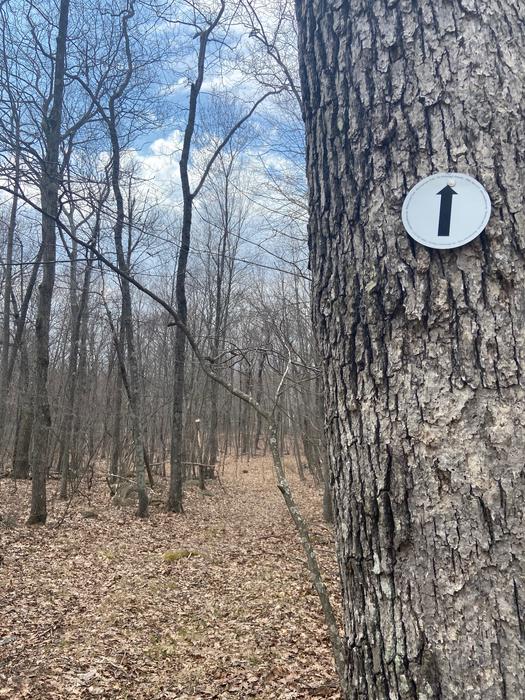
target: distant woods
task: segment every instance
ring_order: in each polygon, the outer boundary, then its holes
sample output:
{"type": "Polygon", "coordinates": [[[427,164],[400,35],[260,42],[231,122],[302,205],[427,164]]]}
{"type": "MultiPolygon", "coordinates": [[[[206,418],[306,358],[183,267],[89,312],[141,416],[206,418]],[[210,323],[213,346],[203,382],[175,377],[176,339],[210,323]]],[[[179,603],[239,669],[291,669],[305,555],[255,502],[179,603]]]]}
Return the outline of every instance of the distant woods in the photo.
{"type": "Polygon", "coordinates": [[[139,516],[147,516],[149,499],[160,477],[169,477],[168,510],[183,511],[183,481],[197,478],[201,486],[219,473],[224,459],[270,453],[264,411],[272,413],[280,450],[293,455],[299,476],[325,484],[326,467],[320,373],[311,331],[305,225],[306,214],[302,136],[295,62],[295,33],[292,9],[285,4],[261,16],[255,3],[232,7],[228,4],[109,2],[97,0],[86,5],[62,0],[57,11],[56,3],[0,3],[2,34],[0,71],[0,477],[32,480],[31,523],[46,522],[48,483],[65,500],[103,473],[115,501],[136,493],[139,516]],[[184,328],[155,299],[173,309],[184,328]]]}

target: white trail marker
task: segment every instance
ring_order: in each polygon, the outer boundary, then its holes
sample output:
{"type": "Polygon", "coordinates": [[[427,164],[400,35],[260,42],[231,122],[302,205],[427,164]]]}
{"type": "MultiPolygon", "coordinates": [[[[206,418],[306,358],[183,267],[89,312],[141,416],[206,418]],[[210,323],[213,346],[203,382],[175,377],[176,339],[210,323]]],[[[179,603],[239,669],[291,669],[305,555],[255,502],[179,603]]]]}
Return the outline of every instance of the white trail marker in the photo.
{"type": "Polygon", "coordinates": [[[468,175],[457,173],[438,173],[422,180],[411,189],[405,198],[402,209],[402,219],[405,229],[414,240],[428,247],[438,249],[449,249],[459,247],[473,240],[485,229],[491,215],[491,203],[488,193],[478,181],[468,175]]]}

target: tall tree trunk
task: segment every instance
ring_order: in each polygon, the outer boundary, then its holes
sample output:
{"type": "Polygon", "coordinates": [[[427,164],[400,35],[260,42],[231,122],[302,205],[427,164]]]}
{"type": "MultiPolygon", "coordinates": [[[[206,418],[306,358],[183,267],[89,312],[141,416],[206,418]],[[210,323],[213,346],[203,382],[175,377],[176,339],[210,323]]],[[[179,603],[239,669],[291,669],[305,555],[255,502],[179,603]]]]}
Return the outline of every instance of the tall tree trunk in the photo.
{"type": "Polygon", "coordinates": [[[343,582],[348,696],[353,699],[434,698],[505,699],[523,697],[525,685],[525,591],[523,535],[524,492],[523,457],[525,449],[523,371],[525,360],[525,268],[524,73],[516,68],[525,62],[525,5],[503,0],[472,2],[425,0],[418,2],[297,0],[310,198],[310,237],[315,326],[325,367],[326,404],[339,558],[343,582]],[[460,249],[440,251],[427,249],[409,239],[401,224],[401,204],[409,188],[420,179],[437,171],[464,172],[476,177],[488,191],[495,211],[484,235],[460,249]]]}
{"type": "MultiPolygon", "coordinates": [[[[68,364],[68,371],[66,383],[65,414],[62,429],[63,445],[60,468],[60,498],[67,499],[67,489],[69,476],[71,432],[72,427],[77,375],[78,353],[80,330],[80,309],[78,293],[77,245],[74,241],[71,250],[69,287],[70,309],[70,342],[68,364]]],[[[73,216],[70,216],[69,226],[75,231],[73,216]]]]}
{"type": "MultiPolygon", "coordinates": [[[[183,211],[180,247],[176,273],[175,293],[176,309],[180,320],[185,324],[187,323],[186,277],[192,225],[193,204],[198,188],[192,192],[190,185],[189,173],[190,155],[196,120],[198,99],[204,78],[206,53],[210,35],[220,21],[225,9],[225,1],[221,0],[219,9],[215,17],[199,35],[198,69],[196,78],[190,87],[189,107],[179,167],[183,199],[183,211]]],[[[183,511],[183,419],[184,397],[184,378],[186,343],[185,333],[176,325],[174,336],[174,372],[170,467],[170,485],[167,506],[168,511],[179,513],[183,511]]]]}
{"type": "MultiPolygon", "coordinates": [[[[181,241],[176,271],[175,294],[176,309],[181,321],[187,324],[186,276],[191,234],[193,207],[193,195],[190,190],[189,173],[189,158],[195,123],[198,95],[202,84],[204,68],[202,64],[196,83],[191,84],[190,99],[190,107],[179,168],[180,172],[183,196],[183,216],[181,232],[181,241]]],[[[168,511],[179,513],[183,512],[183,419],[184,397],[184,377],[186,353],[186,337],[181,328],[176,325],[174,336],[174,373],[170,465],[170,485],[167,506],[168,511]]],[[[200,56],[204,62],[207,37],[201,40],[200,56]]]]}
{"type": "MultiPolygon", "coordinates": [[[[140,391],[140,376],[135,336],[133,325],[131,292],[129,280],[126,276],[121,276],[122,308],[121,321],[125,332],[129,370],[129,401],[131,414],[133,438],[133,459],[135,468],[138,499],[138,517],[146,517],[148,510],[148,501],[145,484],[144,449],[142,415],[142,399],[140,391]]],[[[124,94],[131,80],[133,68],[128,31],[128,22],[134,15],[134,5],[130,2],[130,6],[122,16],[122,29],[124,38],[127,64],[123,79],[109,100],[108,116],[106,118],[111,144],[112,161],[111,166],[111,184],[116,206],[116,216],[113,230],[119,270],[129,276],[129,258],[124,254],[123,237],[125,218],[124,201],[120,184],[121,170],[121,150],[117,128],[117,112],[119,101],[124,94]]],[[[128,257],[131,250],[128,246],[128,257]]]]}
{"type": "MultiPolygon", "coordinates": [[[[193,195],[190,189],[189,174],[189,160],[191,145],[195,124],[198,95],[202,84],[207,35],[202,36],[200,46],[199,74],[196,82],[191,85],[190,96],[190,107],[179,168],[180,172],[183,196],[183,216],[181,234],[181,241],[176,272],[175,295],[176,309],[181,321],[187,324],[186,276],[191,234],[193,207],[193,195]]],[[[176,325],[174,336],[174,374],[170,464],[170,485],[167,506],[168,511],[179,513],[183,512],[183,419],[184,397],[184,377],[186,353],[186,337],[181,328],[176,325]]]]}
{"type": "Polygon", "coordinates": [[[60,7],[54,73],[52,107],[44,122],[45,146],[45,160],[43,164],[40,185],[42,216],[43,274],[39,289],[36,323],[35,413],[31,511],[27,524],[45,523],[47,515],[46,494],[48,439],[51,422],[48,394],[48,375],[51,307],[55,276],[56,240],[56,226],[55,222],[58,212],[59,167],[58,166],[64,90],[66,47],[69,7],[69,0],[61,0],[60,7]]]}
{"type": "MultiPolygon", "coordinates": [[[[92,264],[93,260],[92,256],[87,260],[82,282],[82,286],[79,298],[78,291],[78,251],[76,242],[73,241],[71,250],[70,285],[69,291],[70,303],[70,341],[66,387],[66,403],[64,421],[62,430],[63,438],[63,454],[61,466],[60,498],[67,498],[67,488],[70,470],[74,470],[78,473],[80,467],[77,448],[79,423],[78,418],[79,411],[78,390],[83,378],[82,365],[85,361],[87,317],[86,319],[91,280],[92,264]]],[[[97,211],[94,232],[94,239],[98,240],[101,212],[97,211]]],[[[76,233],[73,209],[69,217],[70,230],[76,233]]]]}
{"type": "Polygon", "coordinates": [[[75,398],[73,408],[73,420],[71,432],[71,465],[77,473],[81,470],[84,452],[83,436],[85,435],[89,422],[89,411],[84,410],[89,406],[88,357],[89,312],[88,307],[88,300],[91,282],[91,271],[92,259],[90,258],[88,264],[90,268],[85,270],[84,285],[81,298],[80,331],[78,354],[78,363],[76,371],[76,377],[75,398]]]}
{"type": "MultiPolygon", "coordinates": [[[[223,208],[223,226],[217,259],[217,266],[215,290],[215,303],[212,339],[210,353],[212,358],[216,358],[224,347],[227,327],[228,307],[231,291],[232,278],[231,267],[226,268],[226,256],[229,233],[229,170],[225,177],[225,186],[223,208]]],[[[218,435],[218,411],[219,389],[218,383],[211,381],[208,392],[209,398],[209,426],[206,464],[213,465],[217,464],[219,446],[218,435]]],[[[215,371],[220,371],[218,367],[215,371]]]]}
{"type": "MultiPolygon", "coordinates": [[[[133,325],[131,293],[128,279],[121,278],[122,302],[122,310],[121,321],[124,328],[129,369],[129,400],[131,415],[133,439],[133,458],[136,476],[138,499],[138,517],[146,517],[148,509],[148,501],[145,484],[145,470],[142,425],[142,411],[140,391],[140,383],[138,362],[133,325]]],[[[119,213],[117,213],[117,221],[114,228],[115,239],[119,268],[127,273],[128,267],[123,253],[122,242],[122,231],[121,226],[122,220],[119,213]]],[[[120,211],[120,204],[117,204],[117,211],[120,211]]]]}
{"type": "Polygon", "coordinates": [[[7,231],[5,271],[2,330],[1,334],[2,342],[0,357],[0,446],[3,446],[5,430],[5,420],[10,380],[9,370],[11,328],[11,298],[13,290],[13,255],[14,237],[17,218],[19,177],[20,167],[19,130],[19,122],[17,118],[15,128],[17,145],[15,154],[14,173],[14,192],[7,231]]]}

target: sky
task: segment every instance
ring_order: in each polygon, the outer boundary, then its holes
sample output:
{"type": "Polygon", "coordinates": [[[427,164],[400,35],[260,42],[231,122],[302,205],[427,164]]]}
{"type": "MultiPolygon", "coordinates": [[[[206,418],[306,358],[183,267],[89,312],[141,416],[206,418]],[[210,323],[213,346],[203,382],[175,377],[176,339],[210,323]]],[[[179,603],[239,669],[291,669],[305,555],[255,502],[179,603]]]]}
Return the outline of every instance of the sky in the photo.
{"type": "MultiPolygon", "coordinates": [[[[138,11],[130,27],[132,49],[138,67],[122,103],[119,127],[126,143],[123,164],[134,169],[137,180],[133,193],[151,206],[157,207],[166,223],[155,239],[151,234],[146,246],[137,248],[136,260],[143,274],[153,274],[177,248],[178,223],[181,212],[179,163],[191,81],[195,79],[196,59],[199,40],[194,26],[183,23],[192,18],[190,3],[180,0],[170,5],[165,18],[159,20],[138,11]]],[[[294,100],[284,93],[263,102],[232,142],[241,151],[236,160],[235,187],[249,212],[244,221],[239,256],[261,270],[273,267],[306,274],[303,146],[300,117],[294,100]],[[289,266],[286,261],[293,258],[295,265],[289,266]]],[[[192,182],[197,182],[211,153],[233,124],[250,110],[255,100],[271,88],[275,67],[260,42],[248,32],[247,16],[235,15],[216,30],[208,47],[205,75],[198,103],[198,113],[190,167],[192,182]]],[[[80,57],[94,51],[90,77],[103,74],[105,67],[100,57],[110,56],[119,35],[114,29],[111,35],[104,33],[104,13],[114,10],[115,4],[97,0],[91,3],[71,2],[75,15],[72,28],[78,35],[69,54],[68,65],[71,74],[80,69],[80,57]]],[[[100,170],[108,161],[108,140],[101,119],[81,132],[83,152],[95,155],[100,170]]],[[[264,22],[266,29],[288,58],[290,53],[290,38],[286,35],[281,41],[275,33],[275,20],[271,2],[259,2],[258,15],[264,22]]],[[[66,86],[66,126],[84,106],[86,98],[73,79],[66,86]]],[[[38,14],[42,27],[40,34],[52,47],[56,30],[53,26],[53,2],[46,1],[38,10],[49,9],[49,15],[38,14]]],[[[197,253],[203,226],[200,214],[211,195],[209,188],[204,188],[196,201],[194,246],[197,253]]],[[[12,57],[22,79],[34,70],[29,43],[26,50],[12,57]]],[[[16,0],[11,3],[12,17],[18,16],[23,6],[16,0]]],[[[37,131],[42,120],[37,113],[27,124],[37,131]]],[[[26,192],[33,198],[38,196],[37,187],[26,183],[26,192]]],[[[116,65],[125,70],[122,47],[116,65]]],[[[73,155],[74,168],[83,160],[73,155]]],[[[19,25],[12,24],[13,31],[21,31],[19,25]]],[[[38,149],[38,134],[35,130],[35,144],[38,149]]],[[[18,41],[17,47],[24,47],[24,41],[18,41]]]]}

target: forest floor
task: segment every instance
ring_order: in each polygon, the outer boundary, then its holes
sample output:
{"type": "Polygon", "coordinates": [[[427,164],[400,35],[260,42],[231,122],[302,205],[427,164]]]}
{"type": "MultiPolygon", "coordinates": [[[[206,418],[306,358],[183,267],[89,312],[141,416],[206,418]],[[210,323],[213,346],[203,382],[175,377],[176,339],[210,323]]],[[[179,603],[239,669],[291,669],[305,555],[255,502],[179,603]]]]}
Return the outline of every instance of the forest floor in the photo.
{"type": "MultiPolygon", "coordinates": [[[[310,698],[337,698],[335,674],[318,600],[311,586],[300,543],[273,479],[269,462],[259,457],[247,463],[229,463],[219,481],[211,482],[204,494],[195,486],[187,487],[184,516],[163,513],[161,498],[146,521],[136,519],[133,505],[121,509],[111,505],[103,476],[95,480],[93,488],[65,504],[56,498],[57,482],[50,481],[48,521],[45,527],[26,527],[30,484],[0,479],[0,698],[41,700],[97,697],[126,700],[239,698],[279,699],[310,698]]],[[[305,485],[293,481],[297,497],[311,525],[319,556],[335,600],[339,591],[331,530],[322,522],[320,493],[310,482],[305,485]]]]}

